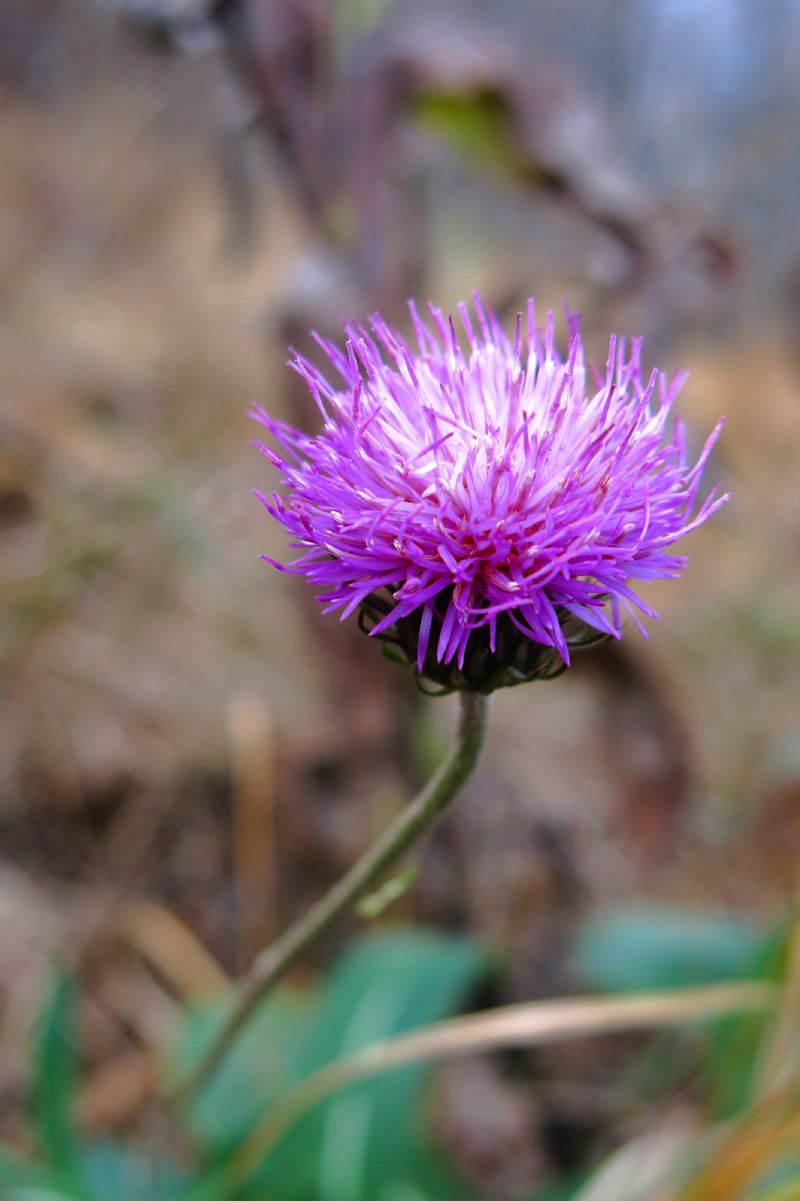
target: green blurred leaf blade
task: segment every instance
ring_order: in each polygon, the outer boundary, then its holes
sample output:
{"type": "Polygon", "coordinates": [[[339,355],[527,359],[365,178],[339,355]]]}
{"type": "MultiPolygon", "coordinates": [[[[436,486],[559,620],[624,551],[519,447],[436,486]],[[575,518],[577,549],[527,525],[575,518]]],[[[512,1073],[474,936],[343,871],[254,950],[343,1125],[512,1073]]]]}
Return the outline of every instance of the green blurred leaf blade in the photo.
{"type": "MultiPolygon", "coordinates": [[[[392,1196],[417,1196],[423,1201],[467,1201],[471,1193],[430,1145],[423,1128],[419,1102],[428,1067],[416,1064],[346,1088],[300,1120],[253,1178],[247,1201],[270,1195],[281,1201],[306,1201],[311,1197],[332,1201],[391,1201],[392,1196]]],[[[485,955],[471,940],[429,932],[397,929],[376,933],[362,940],[338,962],[322,991],[300,1059],[301,1076],[309,1075],[325,1064],[392,1035],[445,1018],[456,1009],[487,964],[485,955]]]]}
{"type": "MultiPolygon", "coordinates": [[[[310,1000],[298,991],[286,988],[268,999],[259,1009],[232,1048],[220,1068],[192,1104],[189,1115],[189,1126],[211,1154],[222,1155],[242,1140],[266,1107],[275,1101],[299,1079],[298,1053],[309,1034],[310,1000]]],[[[229,1001],[227,996],[223,1001],[185,1011],[172,1046],[167,1051],[170,1073],[179,1079],[198,1060],[227,1013],[229,1001]]]]}
{"type": "Polygon", "coordinates": [[[184,1201],[188,1179],[171,1165],[112,1140],[99,1140],[86,1144],[81,1151],[82,1176],[86,1179],[88,1194],[96,1201],[139,1201],[145,1197],[148,1201],[184,1201]]]}
{"type": "Polygon", "coordinates": [[[755,978],[752,965],[764,938],[763,931],[745,920],[716,912],[643,904],[614,909],[589,920],[580,931],[572,954],[572,966],[581,979],[600,991],[616,993],[686,987],[755,978]]]}
{"type": "Polygon", "coordinates": [[[33,1077],[33,1106],[35,1126],[46,1162],[55,1169],[63,1185],[75,1185],[78,1179],[78,1142],[73,1115],[74,1101],[77,1084],[77,1061],[74,1010],[74,989],[71,977],[66,971],[59,971],[55,976],[40,1018],[34,1052],[33,1077]]]}

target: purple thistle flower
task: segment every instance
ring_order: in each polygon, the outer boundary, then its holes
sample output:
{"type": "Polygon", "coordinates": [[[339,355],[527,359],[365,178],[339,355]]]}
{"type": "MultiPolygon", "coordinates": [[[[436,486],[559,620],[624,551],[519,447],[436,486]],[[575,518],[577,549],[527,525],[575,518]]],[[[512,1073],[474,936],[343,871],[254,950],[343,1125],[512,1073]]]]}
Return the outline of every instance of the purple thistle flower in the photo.
{"type": "Polygon", "coordinates": [[[335,387],[300,354],[292,364],[306,382],[324,418],[323,432],[311,437],[257,409],[255,413],[284,451],[260,448],[282,472],[286,495],[259,496],[272,516],[285,526],[301,554],[287,568],[317,587],[326,612],[339,610],[343,619],[358,609],[370,634],[398,643],[422,674],[443,684],[485,690],[546,674],[570,662],[570,648],[587,642],[587,633],[619,638],[626,613],[644,633],[638,614],[657,616],[633,591],[632,581],[677,577],[688,561],[668,553],[675,542],[707,520],[728,498],[713,491],[696,507],[702,471],[723,424],[718,423],[694,466],[687,465],[685,427],[671,415],[684,376],[641,375],[641,339],[626,353],[624,341],[612,337],[605,374],[587,382],[578,316],[568,312],[569,344],[565,360],[555,348],[552,312],[543,331],[535,326],[533,301],[528,301],[526,334],[520,313],[512,341],[475,294],[476,329],[465,305],[458,306],[465,337],[460,343],[454,322],[431,305],[431,329],[409,305],[418,350],[376,314],[369,333],[359,324],[345,324],[346,348],[317,339],[341,380],[335,387]]]}

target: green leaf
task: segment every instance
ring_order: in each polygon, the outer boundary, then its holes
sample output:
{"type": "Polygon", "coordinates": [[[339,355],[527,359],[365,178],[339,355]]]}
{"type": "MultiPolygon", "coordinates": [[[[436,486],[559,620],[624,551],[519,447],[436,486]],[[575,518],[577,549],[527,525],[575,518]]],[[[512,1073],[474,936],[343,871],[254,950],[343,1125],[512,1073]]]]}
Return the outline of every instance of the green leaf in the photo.
{"type": "MultiPolygon", "coordinates": [[[[427,1068],[413,1066],[349,1088],[301,1119],[244,1186],[233,1184],[225,1167],[259,1117],[295,1084],[325,1064],[374,1041],[444,1017],[455,1009],[485,964],[485,955],[466,939],[416,931],[377,932],[359,942],[335,966],[316,998],[284,988],[259,1009],[217,1074],[191,1108],[190,1123],[209,1157],[204,1174],[186,1192],[184,1201],[265,1201],[396,1201],[469,1201],[459,1180],[428,1144],[421,1127],[418,1103],[427,1068]]],[[[185,1014],[170,1056],[170,1070],[184,1072],[196,1061],[228,1009],[226,1003],[185,1014]]]]}
{"type": "MultiPolygon", "coordinates": [[[[774,1019],[773,1015],[752,1013],[719,1019],[711,1028],[709,1044],[704,1058],[703,1075],[709,1095],[712,1114],[718,1120],[727,1119],[744,1110],[753,1099],[753,1091],[764,1038],[768,1036],[774,1019]]],[[[792,926],[783,924],[767,933],[759,942],[749,961],[744,965],[743,976],[779,983],[784,979],[787,964],[788,938],[792,926]]]]}
{"type": "MultiPolygon", "coordinates": [[[[253,1016],[247,1028],[236,1041],[218,1070],[192,1104],[188,1119],[192,1130],[212,1154],[222,1155],[241,1141],[264,1110],[292,1086],[299,1079],[297,1057],[308,1032],[310,1001],[303,994],[287,989],[269,998],[253,1016]]],[[[185,1011],[174,1044],[168,1051],[170,1074],[178,1077],[186,1074],[198,1060],[226,1015],[229,1002],[227,997],[224,1002],[185,1011]]]]}
{"type": "Polygon", "coordinates": [[[533,170],[532,164],[525,162],[515,146],[508,108],[500,94],[489,91],[473,92],[467,90],[450,92],[431,90],[419,94],[415,103],[415,116],[421,127],[434,136],[450,144],[471,166],[484,169],[508,178],[517,178],[533,170]]]}
{"type": "MultiPolygon", "coordinates": [[[[780,980],[784,966],[786,929],[763,930],[743,920],[713,911],[639,905],[611,911],[587,923],[578,936],[572,966],[595,988],[616,992],[650,989],[675,988],[737,980],[780,980]]],[[[768,1014],[748,1014],[719,1019],[705,1026],[700,1067],[709,1105],[716,1119],[732,1117],[748,1104],[761,1043],[772,1019],[768,1014]]],[[[670,1084],[670,1063],[679,1073],[685,1070],[670,1041],[661,1040],[654,1043],[637,1065],[641,1084],[642,1072],[655,1083],[660,1095],[670,1084]]]]}
{"type": "Polygon", "coordinates": [[[145,1198],[149,1201],[181,1201],[186,1195],[187,1178],[171,1166],[111,1140],[103,1140],[87,1144],[82,1151],[82,1166],[90,1196],[97,1201],[140,1201],[145,1198]]]}
{"type": "Polygon", "coordinates": [[[682,987],[753,978],[752,964],[764,937],[763,932],[744,920],[705,910],[680,909],[641,904],[611,911],[589,921],[579,933],[572,959],[574,970],[592,986],[603,991],[618,992],[682,987]]]}
{"type": "Polygon", "coordinates": [[[40,1020],[34,1055],[33,1080],[33,1104],[35,1125],[46,1161],[55,1169],[66,1186],[73,1186],[77,1180],[77,1140],[73,1119],[73,1106],[77,1077],[74,1019],[74,995],[71,977],[63,971],[56,974],[40,1020]]]}
{"type": "Polygon", "coordinates": [[[572,1173],[567,1177],[563,1177],[555,1181],[551,1181],[524,1198],[520,1198],[519,1201],[572,1201],[589,1182],[591,1178],[591,1170],[584,1169],[576,1173],[572,1173]]]}
{"type": "MultiPolygon", "coordinates": [[[[385,1201],[405,1197],[427,1201],[460,1201],[468,1195],[457,1179],[430,1147],[422,1126],[419,1102],[427,1072],[425,1065],[414,1065],[344,1089],[304,1117],[275,1149],[245,1195],[254,1199],[269,1195],[283,1201],[385,1201]]],[[[399,929],[365,938],[338,963],[323,991],[306,1041],[299,1054],[300,1075],[307,1076],[325,1064],[392,1035],[436,1021],[453,1012],[486,964],[485,956],[468,939],[399,929]]]]}

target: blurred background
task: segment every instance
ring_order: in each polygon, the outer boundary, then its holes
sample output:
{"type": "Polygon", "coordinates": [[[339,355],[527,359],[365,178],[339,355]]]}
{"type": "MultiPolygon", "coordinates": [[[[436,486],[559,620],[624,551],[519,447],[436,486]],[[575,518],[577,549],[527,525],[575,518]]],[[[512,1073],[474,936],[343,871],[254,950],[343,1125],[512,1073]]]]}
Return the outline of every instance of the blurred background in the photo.
{"type": "MultiPolygon", "coordinates": [[[[594,0],[435,0],[3,0],[0,4],[0,354],[3,366],[0,411],[0,1135],[17,1148],[29,1147],[29,1048],[55,961],[68,965],[79,993],[77,1123],[86,1136],[147,1144],[157,1124],[155,1047],[168,1038],[182,1004],[211,997],[352,862],[448,746],[453,702],[428,700],[355,629],[321,617],[310,590],[258,560],[286,555],[283,535],[250,493],[275,486],[275,472],[251,445],[253,402],[311,429],[316,411],[285,364],[290,344],[311,353],[310,328],[335,337],[342,317],[381,311],[402,324],[408,295],[449,307],[478,287],[509,321],[523,299],[582,310],[589,351],[604,363],[610,330],[646,336],[646,365],[690,369],[682,406],[697,448],[722,412],[729,421],[706,478],[734,494],[724,512],[691,538],[686,576],[647,592],[665,621],[589,656],[558,681],[497,694],[483,767],[422,855],[419,878],[379,925],[413,921],[488,948],[496,963],[446,1004],[497,1004],[597,988],[688,982],[732,973],[786,921],[795,897],[800,846],[800,482],[800,342],[800,4],[795,0],[594,0]],[[659,937],[666,960],[646,960],[659,937]]],[[[632,1043],[565,1046],[503,1063],[477,1056],[438,1072],[424,1108],[426,1126],[472,1197],[515,1198],[578,1172],[666,1112],[702,1109],[696,1047],[632,1043]]],[[[354,921],[305,963],[294,983],[310,991],[357,935],[354,921]]],[[[342,1185],[302,1197],[356,1198],[342,1185]]],[[[374,1189],[371,1199],[435,1195],[374,1189]]]]}

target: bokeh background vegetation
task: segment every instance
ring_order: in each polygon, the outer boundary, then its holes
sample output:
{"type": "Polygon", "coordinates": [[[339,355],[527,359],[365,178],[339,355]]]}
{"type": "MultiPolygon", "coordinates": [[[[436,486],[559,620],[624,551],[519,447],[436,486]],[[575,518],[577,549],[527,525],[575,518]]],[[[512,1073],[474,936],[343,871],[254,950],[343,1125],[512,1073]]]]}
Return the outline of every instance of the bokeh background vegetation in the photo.
{"type": "Polygon", "coordinates": [[[4,0],[0,7],[0,356],[0,587],[0,1135],[0,1197],[392,1201],[671,1198],[800,1198],[794,931],[800,851],[800,484],[800,232],[800,5],[794,0],[597,0],[406,3],[401,0],[4,0]],[[724,512],[691,540],[686,578],[648,591],[665,621],[583,660],[561,680],[496,696],[484,765],[422,855],[414,884],[369,926],[356,919],[303,964],[187,1121],[165,1111],[158,1094],[161,1075],[202,1045],[227,985],[259,948],[337,877],[395,812],[448,744],[451,701],[428,701],[355,630],[320,617],[309,591],[258,560],[286,549],[249,489],[274,485],[274,472],[249,444],[253,401],[309,427],[316,414],[285,366],[287,348],[377,307],[401,322],[407,295],[451,305],[478,286],[508,318],[525,297],[582,310],[590,350],[603,363],[610,329],[647,336],[647,365],[690,369],[682,406],[697,445],[722,411],[729,421],[709,474],[734,495],[724,512]],[[372,1041],[462,1010],[597,991],[616,993],[753,979],[784,981],[775,1016],[461,1058],[434,1071],[406,1068],[319,1105],[244,1176],[228,1169],[260,1113],[316,1067],[372,1041]]]}

